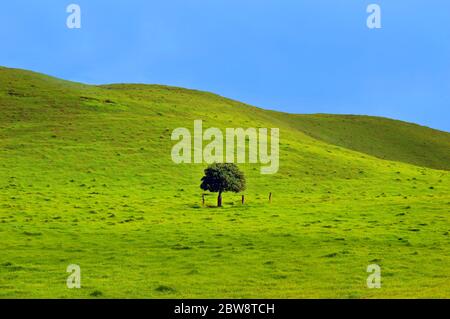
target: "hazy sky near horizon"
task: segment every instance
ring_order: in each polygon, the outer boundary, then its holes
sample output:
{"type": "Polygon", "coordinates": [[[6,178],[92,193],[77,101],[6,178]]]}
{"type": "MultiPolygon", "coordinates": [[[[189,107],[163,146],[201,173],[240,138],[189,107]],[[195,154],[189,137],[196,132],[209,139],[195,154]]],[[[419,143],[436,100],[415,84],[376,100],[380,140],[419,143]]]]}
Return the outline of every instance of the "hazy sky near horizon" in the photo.
{"type": "Polygon", "coordinates": [[[28,69],[75,81],[96,84],[122,82],[166,84],[209,91],[264,108],[296,113],[333,113],[377,115],[414,122],[450,132],[450,0],[179,0],[121,0],[44,0],[36,1],[16,0],[2,3],[0,7],[0,65],[28,69]],[[382,29],[371,30],[366,27],[367,6],[372,3],[380,4],[382,11],[382,29]],[[68,29],[66,8],[71,2],[81,6],[81,29],[68,29]]]}

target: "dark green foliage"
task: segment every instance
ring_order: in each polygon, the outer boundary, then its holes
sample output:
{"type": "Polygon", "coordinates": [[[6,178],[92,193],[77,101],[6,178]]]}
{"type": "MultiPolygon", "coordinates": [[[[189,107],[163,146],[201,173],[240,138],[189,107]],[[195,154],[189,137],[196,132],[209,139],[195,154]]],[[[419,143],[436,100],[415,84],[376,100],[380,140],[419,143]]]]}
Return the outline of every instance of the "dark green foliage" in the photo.
{"type": "Polygon", "coordinates": [[[221,207],[221,196],[222,192],[229,192],[229,191],[237,193],[243,191],[246,187],[246,183],[244,175],[235,164],[231,163],[214,163],[204,170],[206,176],[203,176],[201,180],[202,182],[200,186],[202,190],[213,192],[219,192],[218,201],[218,206],[221,207]]]}

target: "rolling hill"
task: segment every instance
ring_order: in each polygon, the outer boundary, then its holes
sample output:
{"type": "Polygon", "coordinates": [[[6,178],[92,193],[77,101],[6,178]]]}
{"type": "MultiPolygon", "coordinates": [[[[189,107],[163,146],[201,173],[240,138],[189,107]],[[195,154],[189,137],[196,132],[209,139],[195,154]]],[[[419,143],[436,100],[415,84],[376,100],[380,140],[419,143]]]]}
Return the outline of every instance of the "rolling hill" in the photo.
{"type": "Polygon", "coordinates": [[[336,145],[364,153],[383,159],[393,160],[436,169],[450,170],[450,133],[440,131],[410,123],[384,118],[366,116],[317,114],[319,115],[296,115],[295,117],[298,122],[298,128],[303,132],[314,138],[336,145]]]}
{"type": "Polygon", "coordinates": [[[297,115],[268,111],[205,92],[157,85],[121,84],[94,86],[71,82],[24,70],[0,68],[0,235],[2,239],[0,261],[0,297],[26,298],[37,297],[92,298],[96,297],[177,298],[259,297],[288,298],[333,297],[341,298],[450,297],[450,151],[450,134],[413,124],[376,117],[333,115],[297,115]],[[240,205],[240,195],[225,193],[223,209],[214,208],[215,196],[207,196],[208,207],[201,207],[200,181],[205,164],[174,164],[171,159],[171,132],[178,127],[192,128],[195,119],[202,119],[205,127],[263,127],[280,129],[280,169],[276,175],[260,175],[259,164],[240,164],[247,177],[246,206],[240,205]],[[366,284],[366,267],[374,262],[382,267],[383,289],[367,289],[366,284]],[[67,289],[65,283],[68,264],[79,264],[82,270],[82,289],[67,289]],[[268,204],[268,192],[273,192],[273,202],[268,204]]]}

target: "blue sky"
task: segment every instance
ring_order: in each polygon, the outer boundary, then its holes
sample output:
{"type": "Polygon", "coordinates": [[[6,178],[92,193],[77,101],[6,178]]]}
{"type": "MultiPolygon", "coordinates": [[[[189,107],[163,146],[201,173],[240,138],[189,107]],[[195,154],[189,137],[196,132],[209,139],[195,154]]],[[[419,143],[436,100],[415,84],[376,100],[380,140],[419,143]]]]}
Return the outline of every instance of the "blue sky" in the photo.
{"type": "Polygon", "coordinates": [[[0,7],[0,65],[29,69],[67,79],[88,83],[134,82],[167,84],[209,91],[265,108],[297,113],[334,113],[378,115],[414,122],[450,132],[450,1],[446,0],[181,0],[108,0],[42,0],[38,1],[16,0],[2,3],[0,7]],[[372,3],[380,4],[382,11],[382,30],[369,30],[366,25],[366,6],[372,3]],[[66,28],[66,7],[71,3],[80,4],[82,12],[82,28],[77,31],[66,28]]]}

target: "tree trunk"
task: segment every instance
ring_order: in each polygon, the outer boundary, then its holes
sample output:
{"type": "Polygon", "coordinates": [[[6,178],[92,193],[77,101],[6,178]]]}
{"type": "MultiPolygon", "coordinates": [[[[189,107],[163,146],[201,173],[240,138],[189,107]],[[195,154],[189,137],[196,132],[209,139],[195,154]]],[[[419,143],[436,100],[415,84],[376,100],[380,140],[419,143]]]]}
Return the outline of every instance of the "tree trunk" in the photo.
{"type": "Polygon", "coordinates": [[[222,192],[219,192],[217,202],[218,200],[217,205],[218,207],[222,207],[222,192]]]}

